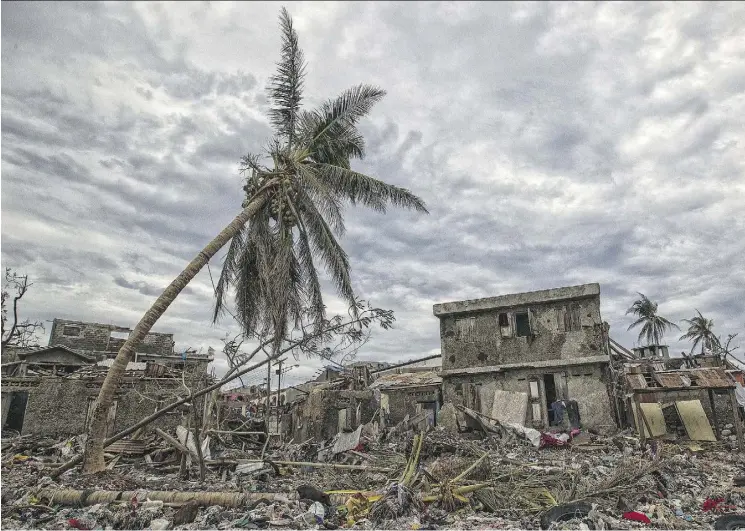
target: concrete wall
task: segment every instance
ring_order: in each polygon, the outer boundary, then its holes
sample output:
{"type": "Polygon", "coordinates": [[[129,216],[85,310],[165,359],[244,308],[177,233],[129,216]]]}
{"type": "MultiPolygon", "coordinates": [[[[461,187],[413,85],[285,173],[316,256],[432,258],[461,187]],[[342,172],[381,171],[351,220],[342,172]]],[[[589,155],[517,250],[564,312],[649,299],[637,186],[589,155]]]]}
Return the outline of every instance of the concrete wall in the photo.
{"type": "MultiPolygon", "coordinates": [[[[565,382],[566,396],[556,398],[575,399],[578,403],[581,420],[583,427],[607,430],[615,429],[610,402],[607,390],[604,364],[594,364],[557,370],[519,369],[506,371],[502,373],[490,373],[474,375],[455,375],[443,377],[443,401],[472,408],[480,407],[483,414],[490,415],[492,409],[495,390],[529,393],[529,380],[538,380],[543,383],[544,374],[558,374],[561,381],[565,382]]],[[[543,402],[542,407],[542,418],[537,420],[538,424],[547,429],[548,409],[550,404],[543,402]]],[[[530,405],[526,415],[526,425],[532,426],[533,420],[530,405]]],[[[556,391],[563,394],[561,390],[556,391]]]]}
{"type": "Polygon", "coordinates": [[[0,393],[1,401],[2,416],[0,424],[1,428],[5,423],[7,415],[11,400],[11,393],[7,392],[0,393]]]}
{"type": "Polygon", "coordinates": [[[599,296],[575,301],[562,301],[547,303],[535,303],[529,306],[514,306],[468,314],[443,315],[440,320],[440,327],[443,370],[473,367],[596,356],[603,354],[603,338],[599,296]],[[527,337],[517,337],[516,332],[516,314],[528,311],[532,335],[527,337]],[[503,329],[498,325],[499,314],[506,314],[509,326],[503,329]]]}
{"type": "Polygon", "coordinates": [[[296,406],[293,417],[293,436],[296,441],[303,441],[312,438],[318,441],[332,438],[338,433],[339,421],[339,413],[340,409],[346,409],[349,420],[349,427],[354,429],[361,423],[369,422],[378,407],[372,390],[353,391],[349,390],[315,390],[310,393],[307,398],[296,406]],[[359,417],[357,414],[359,406],[359,417]]]}
{"type": "MultiPolygon", "coordinates": [[[[126,340],[125,338],[111,337],[112,332],[121,334],[130,332],[129,329],[113,325],[54,319],[50,334],[49,345],[63,345],[81,352],[117,353],[126,340]],[[79,336],[65,335],[66,327],[68,332],[74,329],[79,329],[79,336]]],[[[137,348],[138,352],[150,354],[167,355],[173,354],[173,335],[150,332],[137,348]]]]}
{"type": "MultiPolygon", "coordinates": [[[[101,384],[86,380],[48,377],[37,379],[24,386],[11,388],[14,390],[27,390],[29,394],[23,425],[22,434],[32,434],[55,437],[76,435],[84,432],[89,404],[98,394],[101,384]]],[[[114,424],[114,431],[120,431],[154,412],[159,405],[164,405],[174,400],[174,391],[180,387],[180,382],[166,382],[162,380],[142,380],[133,385],[125,385],[116,398],[117,403],[114,424]]],[[[162,417],[156,423],[162,429],[172,431],[180,423],[185,412],[183,407],[162,417]]],[[[3,392],[3,416],[10,396],[10,392],[3,392]]],[[[201,401],[196,405],[201,408],[201,401]]]]}
{"type": "Polygon", "coordinates": [[[393,425],[397,424],[403,420],[408,413],[410,418],[417,414],[417,404],[421,402],[435,402],[439,401],[440,390],[439,386],[429,386],[427,387],[419,387],[408,389],[386,389],[381,390],[381,407],[387,402],[387,416],[389,425],[393,425]],[[384,394],[388,398],[383,398],[384,394]]]}

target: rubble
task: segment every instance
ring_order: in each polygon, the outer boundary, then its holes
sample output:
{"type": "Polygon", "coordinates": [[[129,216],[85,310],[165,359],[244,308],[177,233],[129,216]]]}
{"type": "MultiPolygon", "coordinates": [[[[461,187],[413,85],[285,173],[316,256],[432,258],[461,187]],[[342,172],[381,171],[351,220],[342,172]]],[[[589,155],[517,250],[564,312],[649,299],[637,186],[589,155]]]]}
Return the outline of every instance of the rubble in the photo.
{"type": "MultiPolygon", "coordinates": [[[[181,453],[194,452],[168,433],[171,440],[156,431],[139,439],[144,454],[108,454],[112,467],[101,474],[86,476],[75,468],[53,479],[48,474],[63,461],[82,451],[82,440],[23,437],[2,440],[2,527],[17,529],[340,529],[482,529],[486,528],[525,529],[708,529],[735,524],[745,514],[744,457],[721,442],[684,445],[660,440],[644,443],[629,430],[605,437],[584,431],[566,436],[563,446],[534,445],[522,431],[484,419],[478,428],[463,432],[442,426],[417,433],[367,426],[353,434],[356,447],[335,454],[327,449],[348,447],[336,438],[322,442],[268,444],[262,460],[262,448],[246,448],[215,438],[205,448],[207,473],[203,482],[197,474],[180,474],[181,453]]],[[[452,408],[468,416],[469,410],[452,408]]]]}

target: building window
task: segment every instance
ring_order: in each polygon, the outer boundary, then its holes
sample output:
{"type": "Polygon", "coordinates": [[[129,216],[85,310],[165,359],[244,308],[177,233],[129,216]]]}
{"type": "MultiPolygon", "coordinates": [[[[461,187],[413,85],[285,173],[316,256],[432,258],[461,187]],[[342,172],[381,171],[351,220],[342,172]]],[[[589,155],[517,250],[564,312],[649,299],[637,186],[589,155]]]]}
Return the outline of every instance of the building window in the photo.
{"type": "Polygon", "coordinates": [[[471,318],[456,319],[456,329],[459,337],[462,341],[467,343],[471,343],[475,342],[475,325],[476,317],[469,317],[471,318]]]}
{"type": "Polygon", "coordinates": [[[67,326],[67,325],[63,327],[63,336],[75,337],[79,337],[81,333],[81,328],[77,326],[67,326]]]}
{"type": "Polygon", "coordinates": [[[565,309],[564,318],[564,328],[566,332],[573,331],[577,331],[581,330],[580,309],[578,304],[573,304],[565,309]]]}
{"type": "Polygon", "coordinates": [[[529,317],[528,312],[521,312],[515,314],[516,336],[521,337],[527,337],[531,335],[531,331],[529,317]]]}
{"type": "Polygon", "coordinates": [[[500,335],[503,338],[512,336],[512,334],[509,317],[509,313],[499,313],[497,318],[500,335]]]}

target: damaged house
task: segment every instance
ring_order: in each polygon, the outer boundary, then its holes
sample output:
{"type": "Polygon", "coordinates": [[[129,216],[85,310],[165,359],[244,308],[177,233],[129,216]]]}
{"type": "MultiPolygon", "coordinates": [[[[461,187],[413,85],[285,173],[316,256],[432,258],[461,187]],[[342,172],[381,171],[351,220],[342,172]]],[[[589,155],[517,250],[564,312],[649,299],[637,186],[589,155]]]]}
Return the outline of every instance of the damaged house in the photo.
{"type": "Polygon", "coordinates": [[[380,413],[383,419],[383,426],[393,426],[407,419],[414,421],[416,416],[421,416],[425,425],[436,426],[436,418],[442,405],[441,390],[442,379],[434,372],[430,371],[425,372],[419,371],[407,373],[392,373],[381,376],[371,384],[370,388],[379,392],[380,413]]]}
{"type": "Polygon", "coordinates": [[[607,348],[607,325],[603,323],[600,312],[600,285],[594,283],[532,292],[437,304],[432,309],[440,321],[443,393],[444,401],[468,407],[497,420],[522,424],[539,429],[544,429],[567,422],[567,418],[578,413],[583,427],[599,429],[614,429],[616,425],[608,389],[610,360],[607,348]]]}
{"type": "MultiPolygon", "coordinates": [[[[58,437],[83,433],[87,428],[93,406],[108,369],[130,330],[119,326],[54,319],[48,346],[40,349],[3,353],[2,374],[2,427],[19,433],[58,437]]],[[[182,378],[191,389],[201,388],[208,379],[206,369],[213,356],[211,352],[205,355],[194,352],[175,353],[172,334],[149,333],[138,350],[136,360],[128,364],[123,383],[109,412],[107,434],[110,435],[133,424],[169,402],[184,392],[182,378]]],[[[183,411],[178,409],[163,417],[161,426],[174,427],[180,423],[183,411]]]]}

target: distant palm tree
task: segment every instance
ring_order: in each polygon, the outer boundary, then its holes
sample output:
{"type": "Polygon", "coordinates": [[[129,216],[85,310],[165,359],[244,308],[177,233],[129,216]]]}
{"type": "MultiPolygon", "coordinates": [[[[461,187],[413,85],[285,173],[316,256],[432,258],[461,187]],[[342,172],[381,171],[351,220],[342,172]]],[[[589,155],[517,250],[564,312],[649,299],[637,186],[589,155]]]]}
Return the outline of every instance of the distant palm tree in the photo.
{"type": "Polygon", "coordinates": [[[633,304],[626,312],[627,315],[632,313],[638,319],[626,329],[629,330],[643,324],[637,340],[646,339],[647,345],[657,345],[661,344],[665,333],[668,330],[679,327],[665,318],[657,314],[658,304],[652,301],[644,294],[638,293],[640,299],[636,300],[633,304]]]}
{"type": "Polygon", "coordinates": [[[714,335],[713,328],[714,324],[713,320],[705,318],[700,311],[696,310],[698,315],[690,319],[683,319],[689,326],[688,331],[680,337],[680,340],[687,339],[693,341],[691,353],[700,342],[701,345],[701,354],[704,354],[705,349],[712,351],[720,347],[719,339],[714,335]]]}

